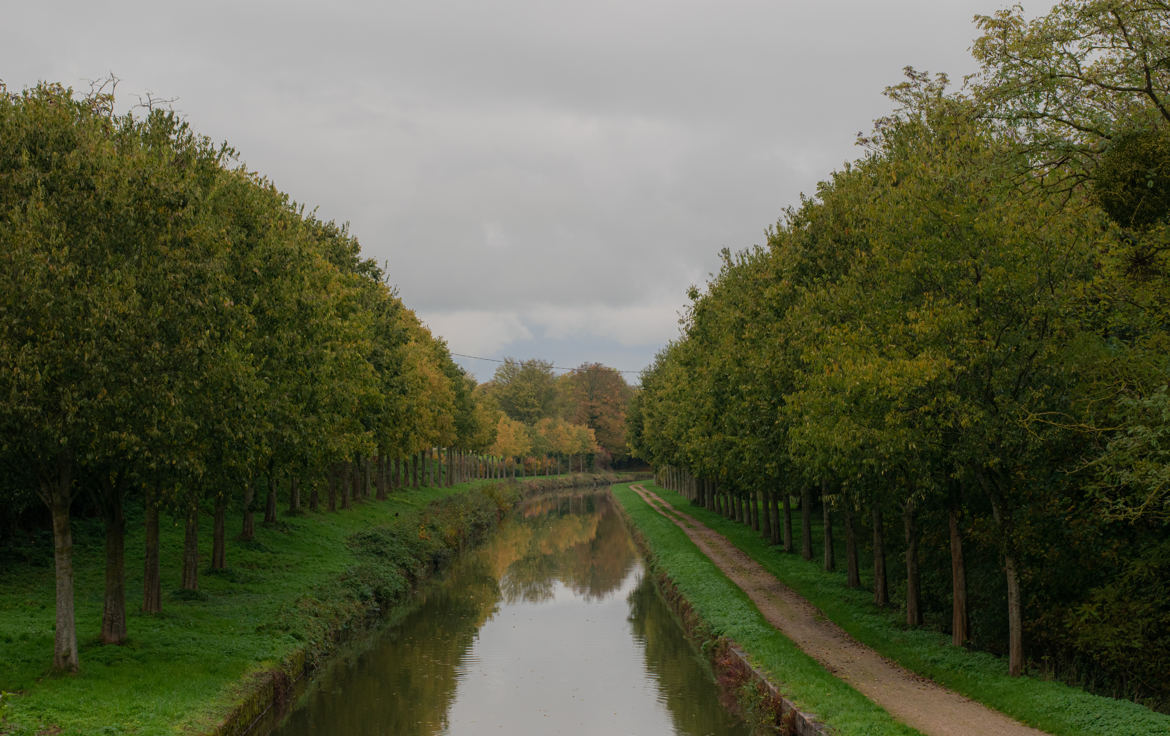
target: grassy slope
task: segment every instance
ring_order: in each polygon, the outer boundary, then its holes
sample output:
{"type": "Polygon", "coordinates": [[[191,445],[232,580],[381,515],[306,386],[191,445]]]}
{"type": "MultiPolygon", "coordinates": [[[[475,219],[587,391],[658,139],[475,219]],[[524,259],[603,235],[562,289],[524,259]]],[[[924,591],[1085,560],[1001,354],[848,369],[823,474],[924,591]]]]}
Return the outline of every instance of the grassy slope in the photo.
{"type": "Polygon", "coordinates": [[[745,594],[721,573],[710,560],[699,551],[678,527],[651,509],[626,484],[614,487],[615,495],[655,553],[656,562],[673,581],[701,618],[711,626],[715,634],[729,637],[740,645],[756,665],[769,673],[785,695],[843,735],[873,736],[917,734],[915,730],[896,722],[884,711],[832,675],[766,622],[745,594]]]}
{"type": "MultiPolygon", "coordinates": [[[[1030,677],[1009,678],[1005,661],[993,655],[952,647],[948,636],[934,631],[906,629],[900,611],[876,609],[870,591],[847,589],[844,572],[826,573],[817,561],[809,562],[769,545],[749,528],[691,504],[681,495],[652,486],[665,500],[728,537],[738,547],[811,602],[854,637],[907,668],[1056,736],[1164,736],[1170,733],[1170,717],[1129,702],[1092,695],[1074,687],[1030,677]]],[[[814,530],[814,550],[820,551],[819,528],[814,530]]],[[[892,567],[892,575],[898,575],[898,567],[892,567]]],[[[836,559],[843,561],[843,549],[836,559]]]]}
{"type": "MultiPolygon", "coordinates": [[[[51,661],[54,619],[51,550],[37,564],[0,566],[0,692],[0,733],[29,734],[52,724],[63,734],[160,734],[205,732],[227,714],[250,673],[275,665],[300,646],[301,631],[319,629],[322,607],[296,605],[306,591],[329,583],[355,564],[355,555],[343,542],[352,532],[415,515],[431,501],[466,489],[469,483],[451,488],[397,492],[384,502],[367,501],[346,512],[286,517],[274,529],[257,524],[255,542],[245,544],[233,541],[240,519],[229,516],[228,574],[201,574],[200,589],[204,599],[188,600],[166,592],[179,581],[183,526],[164,522],[161,541],[165,612],[159,617],[138,614],[142,582],[143,548],[141,516],[128,519],[126,560],[130,642],[123,646],[101,646],[98,641],[103,593],[104,559],[100,527],[90,522],[78,524],[75,533],[76,601],[81,674],[56,678],[44,675],[51,661]]],[[[201,520],[201,558],[210,560],[211,518],[201,520]]]]}

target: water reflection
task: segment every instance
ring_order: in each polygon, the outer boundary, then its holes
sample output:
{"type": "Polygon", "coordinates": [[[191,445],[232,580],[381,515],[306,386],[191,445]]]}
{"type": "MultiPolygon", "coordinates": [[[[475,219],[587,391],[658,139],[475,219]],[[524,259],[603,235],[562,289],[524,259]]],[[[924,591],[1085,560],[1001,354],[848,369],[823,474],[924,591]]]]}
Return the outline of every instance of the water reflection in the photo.
{"type": "Polygon", "coordinates": [[[280,736],[334,733],[340,736],[418,736],[502,733],[517,735],[666,734],[747,734],[747,730],[719,708],[712,680],[643,571],[642,564],[608,493],[561,494],[528,500],[518,518],[505,522],[486,546],[461,558],[444,582],[431,588],[420,606],[384,632],[372,648],[330,669],[280,731],[280,736]]]}

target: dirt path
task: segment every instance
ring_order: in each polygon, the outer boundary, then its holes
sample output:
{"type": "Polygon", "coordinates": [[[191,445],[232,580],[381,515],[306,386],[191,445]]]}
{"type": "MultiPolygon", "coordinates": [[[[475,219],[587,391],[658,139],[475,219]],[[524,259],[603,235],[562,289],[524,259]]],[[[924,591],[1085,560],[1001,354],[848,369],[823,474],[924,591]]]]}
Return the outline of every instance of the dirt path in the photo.
{"type": "Polygon", "coordinates": [[[1044,732],[1024,725],[1000,713],[898,666],[857,641],[835,624],[829,621],[809,602],[779,582],[772,574],[737,548],[727,539],[687,514],[676,509],[643,486],[635,485],[633,489],[656,511],[672,521],[737,585],[746,592],[767,620],[836,676],[888,711],[894,718],[930,736],[1045,736],[1044,732]]]}

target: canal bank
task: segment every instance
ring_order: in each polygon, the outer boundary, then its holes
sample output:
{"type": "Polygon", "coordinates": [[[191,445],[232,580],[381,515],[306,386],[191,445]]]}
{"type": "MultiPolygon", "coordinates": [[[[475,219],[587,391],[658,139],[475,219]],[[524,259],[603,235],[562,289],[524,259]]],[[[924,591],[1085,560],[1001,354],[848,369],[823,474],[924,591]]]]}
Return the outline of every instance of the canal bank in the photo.
{"type": "MultiPolygon", "coordinates": [[[[613,492],[631,524],[646,544],[655,574],[664,577],[671,596],[684,603],[677,604],[707,651],[725,677],[740,692],[742,705],[754,720],[774,723],[783,717],[771,693],[759,691],[760,679],[776,684],[778,692],[799,710],[840,736],[911,736],[919,732],[892,719],[888,713],[839,680],[769,623],[744,592],[727,578],[711,560],[700,551],[674,523],[653,509],[627,484],[615,486],[613,492]]],[[[789,732],[800,733],[799,719],[794,719],[789,732]]]]}
{"type": "Polygon", "coordinates": [[[410,616],[416,609],[419,594],[435,579],[443,576],[460,558],[460,553],[483,542],[526,496],[562,489],[603,487],[619,479],[611,474],[576,474],[570,475],[484,483],[430,504],[415,517],[395,518],[392,524],[368,529],[351,536],[346,543],[358,556],[355,565],[340,578],[344,587],[358,587],[360,604],[354,606],[332,581],[302,599],[323,601],[327,610],[313,614],[311,624],[298,634],[310,640],[273,667],[252,674],[238,686],[243,697],[220,724],[206,736],[266,736],[279,726],[297,699],[306,692],[318,672],[326,670],[339,651],[355,655],[368,649],[377,629],[410,616]]]}
{"type": "MultiPolygon", "coordinates": [[[[53,637],[52,576],[37,559],[47,556],[35,547],[0,560],[0,733],[10,736],[50,733],[62,736],[184,734],[188,736],[245,731],[259,713],[292,697],[292,683],[391,612],[387,600],[402,600],[423,576],[420,567],[449,564],[464,535],[485,516],[475,512],[496,503],[484,497],[505,484],[478,480],[448,488],[404,489],[381,501],[368,499],[336,512],[309,512],[281,517],[276,524],[257,524],[253,541],[228,538],[227,569],[216,573],[201,566],[198,592],[178,590],[185,528],[165,518],[159,533],[164,590],[162,614],[144,614],[129,600],[127,644],[103,646],[98,638],[104,587],[103,535],[100,523],[78,520],[74,527],[77,619],[81,669],[75,676],[45,676],[53,637]],[[389,570],[391,558],[406,550],[416,556],[412,571],[389,570]],[[389,538],[401,549],[386,555],[370,553],[389,538]],[[376,532],[397,526],[401,533],[376,532]],[[429,544],[411,546],[409,539],[429,544]]],[[[141,590],[144,546],[141,508],[127,508],[126,567],[128,590],[141,590]]],[[[530,489],[574,483],[610,483],[615,476],[563,476],[523,481],[530,489]]],[[[200,557],[205,565],[211,558],[211,534],[200,535],[200,557]]],[[[200,517],[200,528],[210,530],[213,521],[209,513],[200,517]]],[[[498,512],[487,514],[494,526],[498,512]]]]}
{"type": "Polygon", "coordinates": [[[700,615],[656,555],[654,547],[623,507],[623,516],[632,537],[647,561],[650,573],[668,607],[677,618],[691,643],[705,654],[718,680],[725,707],[739,713],[755,732],[785,736],[823,736],[828,731],[812,714],[803,712],[798,705],[784,695],[780,688],[768,674],[753,664],[747,653],[730,637],[716,632],[711,623],[700,615]]]}

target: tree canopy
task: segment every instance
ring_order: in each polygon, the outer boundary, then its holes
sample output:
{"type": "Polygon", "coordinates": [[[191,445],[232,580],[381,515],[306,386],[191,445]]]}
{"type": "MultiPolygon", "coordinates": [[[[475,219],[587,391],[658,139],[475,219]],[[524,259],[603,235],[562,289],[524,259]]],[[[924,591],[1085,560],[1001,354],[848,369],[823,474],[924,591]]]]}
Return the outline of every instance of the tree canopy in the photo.
{"type": "Polygon", "coordinates": [[[693,290],[681,335],[647,368],[628,416],[632,448],[692,497],[774,535],[775,504],[799,497],[802,512],[812,505],[844,513],[853,570],[859,524],[873,532],[875,601],[884,602],[884,557],[892,551],[906,560],[906,577],[894,587],[912,626],[924,621],[955,631],[955,640],[1007,653],[1013,674],[1024,671],[1030,653],[1067,672],[1090,660],[1115,690],[1168,702],[1170,651],[1154,632],[1170,624],[1170,607],[1141,581],[1139,570],[1166,579],[1167,472],[1167,239],[1170,223],[1166,45],[1170,6],[1136,0],[1064,0],[1042,17],[1028,21],[1019,6],[981,19],[975,53],[983,68],[971,86],[952,93],[945,77],[908,69],[905,82],[887,90],[894,109],[861,139],[863,155],[831,175],[769,231],[767,245],[722,256],[722,267],[703,288],[693,290]],[[882,519],[896,512],[903,522],[902,540],[887,536],[882,519]],[[1104,612],[1114,604],[1128,621],[1104,612]]]}

